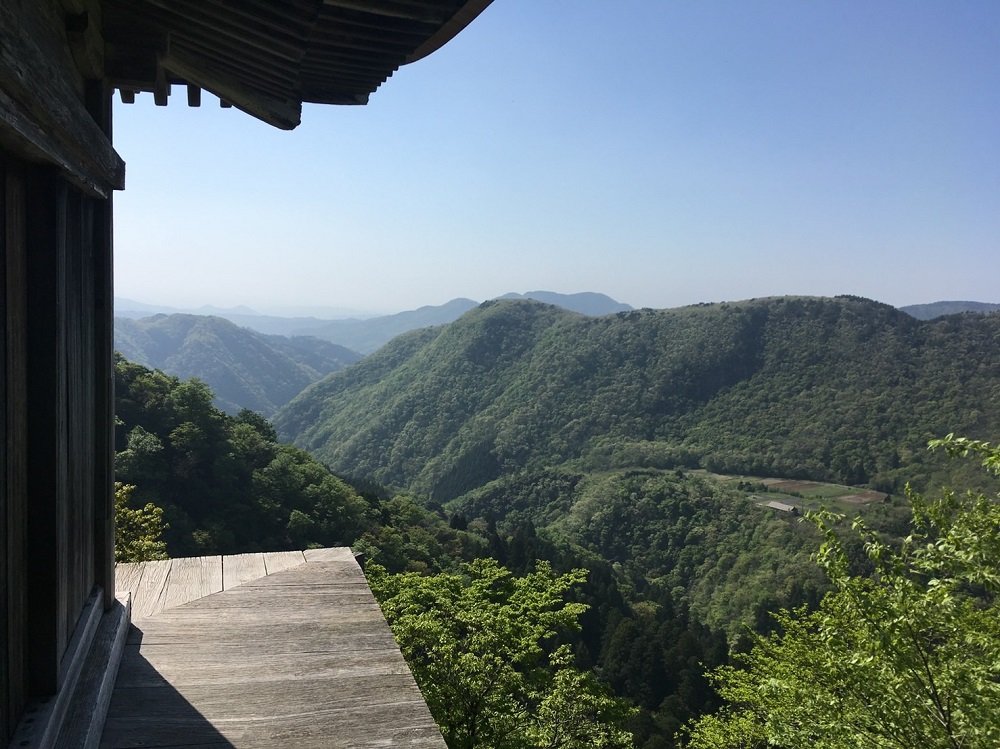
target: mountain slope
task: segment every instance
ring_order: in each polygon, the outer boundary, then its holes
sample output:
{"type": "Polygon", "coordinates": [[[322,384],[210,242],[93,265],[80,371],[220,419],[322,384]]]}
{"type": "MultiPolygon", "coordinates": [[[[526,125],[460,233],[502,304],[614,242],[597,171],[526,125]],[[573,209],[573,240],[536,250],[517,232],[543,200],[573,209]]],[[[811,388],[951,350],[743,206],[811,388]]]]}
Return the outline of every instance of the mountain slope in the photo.
{"type": "Polygon", "coordinates": [[[438,501],[454,498],[497,477],[523,469],[574,461],[584,467],[700,465],[724,472],[805,477],[894,488],[901,476],[925,479],[938,469],[922,451],[927,439],[952,431],[988,438],[1000,428],[1000,317],[971,315],[923,323],[891,307],[862,299],[779,298],[588,318],[536,303],[511,301],[485,303],[451,325],[401,337],[355,367],[314,384],[276,415],[278,431],[340,471],[431,493],[438,501]]]}
{"type": "Polygon", "coordinates": [[[217,406],[233,414],[244,407],[268,416],[311,383],[360,359],[360,355],[341,346],[314,338],[265,335],[238,326],[222,318],[196,315],[174,314],[137,319],[115,318],[115,348],[129,359],[183,378],[198,377],[215,390],[217,406]]]}

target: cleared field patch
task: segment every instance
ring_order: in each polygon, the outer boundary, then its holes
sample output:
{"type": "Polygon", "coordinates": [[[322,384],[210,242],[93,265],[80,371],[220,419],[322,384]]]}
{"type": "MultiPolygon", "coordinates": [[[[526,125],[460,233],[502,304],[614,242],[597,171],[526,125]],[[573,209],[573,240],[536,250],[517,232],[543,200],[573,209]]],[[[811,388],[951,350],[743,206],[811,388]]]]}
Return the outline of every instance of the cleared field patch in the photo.
{"type": "Polygon", "coordinates": [[[883,501],[889,496],[885,493],[872,490],[866,490],[843,496],[838,498],[840,501],[852,504],[866,504],[883,501]]]}
{"type": "Polygon", "coordinates": [[[801,511],[810,510],[817,510],[823,507],[841,512],[851,512],[851,508],[885,501],[889,495],[883,492],[844,485],[807,480],[776,477],[766,477],[715,473],[702,469],[694,469],[689,473],[706,476],[726,484],[745,483],[759,488],[755,491],[751,488],[747,496],[762,507],[772,501],[793,506],[801,511]],[[763,487],[765,491],[760,491],[759,487],[763,487]]]}

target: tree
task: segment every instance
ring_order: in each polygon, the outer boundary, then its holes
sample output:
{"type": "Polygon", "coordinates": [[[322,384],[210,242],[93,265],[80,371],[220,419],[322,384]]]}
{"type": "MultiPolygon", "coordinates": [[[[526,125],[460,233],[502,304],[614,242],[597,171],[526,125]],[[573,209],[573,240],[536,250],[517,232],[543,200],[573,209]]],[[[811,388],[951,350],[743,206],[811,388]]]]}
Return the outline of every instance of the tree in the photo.
{"type": "MultiPolygon", "coordinates": [[[[912,532],[899,547],[889,546],[859,521],[853,523],[875,572],[869,576],[852,575],[843,543],[833,531],[834,515],[813,517],[826,538],[816,558],[834,585],[814,613],[802,609],[777,615],[782,632],[757,639],[751,652],[738,657],[738,667],[722,667],[711,675],[728,707],[697,721],[689,730],[689,748],[703,749],[776,747],[822,749],[886,748],[971,749],[1000,746],[1000,523],[1000,504],[980,494],[947,492],[931,502],[907,489],[913,511],[912,532]]],[[[989,472],[1000,475],[1000,446],[951,436],[930,444],[956,456],[978,455],[989,472]]]]}
{"type": "Polygon", "coordinates": [[[165,526],[163,520],[163,510],[152,503],[148,503],[143,507],[133,509],[130,505],[131,496],[135,489],[134,486],[115,482],[115,558],[116,562],[140,562],[167,558],[166,543],[161,539],[165,526]]]}
{"type": "Polygon", "coordinates": [[[517,578],[493,559],[480,559],[463,567],[463,574],[444,573],[426,578],[414,573],[391,575],[378,565],[368,565],[368,579],[450,749],[622,749],[632,746],[632,737],[623,727],[634,711],[623,701],[613,698],[592,674],[574,669],[569,646],[556,644],[560,636],[578,628],[578,618],[587,606],[566,601],[566,594],[585,580],[584,569],[556,576],[547,563],[539,562],[535,572],[517,578]]]}

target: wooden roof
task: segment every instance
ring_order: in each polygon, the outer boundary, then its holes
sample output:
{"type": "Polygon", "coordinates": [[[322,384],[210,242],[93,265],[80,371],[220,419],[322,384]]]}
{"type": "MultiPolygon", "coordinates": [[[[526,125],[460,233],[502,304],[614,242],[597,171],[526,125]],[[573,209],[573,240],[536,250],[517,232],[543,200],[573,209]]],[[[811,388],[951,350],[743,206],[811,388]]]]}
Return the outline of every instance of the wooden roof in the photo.
{"type": "Polygon", "coordinates": [[[492,0],[102,0],[105,75],[128,102],[138,90],[153,92],[158,104],[166,104],[172,85],[189,85],[188,103],[197,106],[201,88],[274,126],[289,130],[299,124],[302,102],[334,104],[362,104],[398,68],[438,49],[471,22],[492,0]]]}

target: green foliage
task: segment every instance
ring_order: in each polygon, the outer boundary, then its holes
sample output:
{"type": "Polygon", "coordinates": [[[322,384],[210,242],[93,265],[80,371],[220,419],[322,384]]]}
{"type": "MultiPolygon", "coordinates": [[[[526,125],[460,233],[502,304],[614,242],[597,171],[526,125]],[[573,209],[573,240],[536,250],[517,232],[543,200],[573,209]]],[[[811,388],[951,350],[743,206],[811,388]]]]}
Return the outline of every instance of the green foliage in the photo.
{"type": "Polygon", "coordinates": [[[353,545],[354,550],[392,571],[420,572],[425,574],[439,572],[452,568],[457,560],[470,560],[486,554],[486,545],[481,537],[451,527],[445,523],[442,515],[427,509],[410,496],[400,494],[380,502],[380,524],[366,530],[353,545]]]}
{"type": "Polygon", "coordinates": [[[275,416],[279,432],[345,474],[366,476],[447,502],[501,476],[572,462],[583,471],[642,466],[662,468],[703,466],[715,472],[817,479],[899,491],[905,478],[921,486],[956,474],[952,467],[921,449],[932,436],[958,430],[976,434],[1000,430],[997,407],[1000,315],[962,315],[924,323],[890,307],[858,298],[819,299],[789,297],[588,318],[529,302],[498,302],[479,306],[450,325],[403,336],[361,362],[312,386],[275,416]]]}
{"type": "Polygon", "coordinates": [[[117,449],[116,470],[118,479],[138,488],[138,493],[160,507],[169,526],[163,536],[172,556],[229,553],[354,544],[363,538],[362,549],[391,568],[438,570],[474,556],[481,545],[471,535],[449,528],[445,517],[425,511],[402,511],[413,500],[384,498],[374,494],[364,496],[301,449],[276,443],[273,427],[260,415],[244,410],[233,418],[214,407],[211,389],[197,380],[184,381],[118,358],[116,362],[117,449]]]}
{"type": "Polygon", "coordinates": [[[450,749],[510,749],[542,747],[573,749],[632,747],[632,738],[624,726],[633,710],[615,698],[590,674],[574,668],[569,647],[557,643],[575,629],[586,606],[565,600],[568,593],[586,578],[583,569],[556,576],[546,563],[539,563],[536,571],[519,578],[490,558],[465,565],[461,574],[442,573],[428,578],[414,573],[391,575],[375,564],[367,568],[370,585],[376,596],[450,749]]]}
{"type": "Polygon", "coordinates": [[[146,503],[143,507],[131,508],[131,498],[136,487],[115,482],[115,562],[142,562],[167,558],[166,543],[161,539],[166,526],[163,519],[163,510],[152,503],[146,503]]]}
{"type": "MultiPolygon", "coordinates": [[[[947,492],[932,502],[911,491],[914,529],[899,547],[887,545],[859,520],[854,524],[874,571],[869,577],[852,574],[845,548],[824,514],[814,518],[826,537],[816,558],[834,586],[816,611],[783,612],[779,617],[783,631],[757,640],[752,650],[739,658],[739,667],[720,668],[712,675],[728,706],[715,715],[699,720],[690,730],[691,749],[719,749],[723,747],[815,747],[819,749],[870,747],[982,748],[1000,746],[1000,601],[1000,503],[981,495],[947,492]]],[[[954,454],[979,456],[989,472],[1000,473],[1000,450],[987,443],[950,436],[933,444],[954,454]]]]}
{"type": "Polygon", "coordinates": [[[791,517],[761,509],[735,487],[726,487],[711,479],[675,471],[623,470],[588,475],[553,469],[501,479],[459,499],[449,507],[471,519],[480,518],[511,527],[525,521],[550,534],[586,548],[602,559],[614,561],[621,577],[640,593],[651,587],[670,592],[672,604],[688,607],[699,621],[735,636],[746,628],[765,629],[770,627],[769,610],[818,600],[826,584],[825,577],[808,562],[820,541],[813,529],[791,517]]]}

